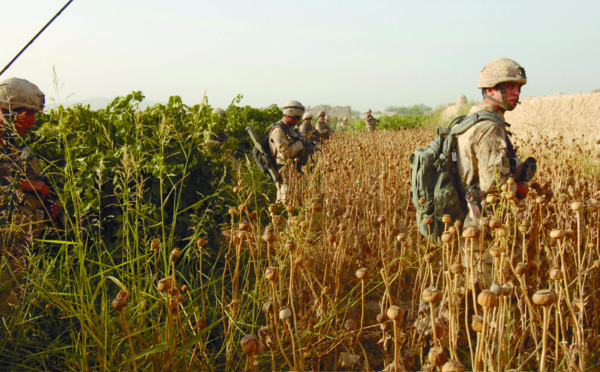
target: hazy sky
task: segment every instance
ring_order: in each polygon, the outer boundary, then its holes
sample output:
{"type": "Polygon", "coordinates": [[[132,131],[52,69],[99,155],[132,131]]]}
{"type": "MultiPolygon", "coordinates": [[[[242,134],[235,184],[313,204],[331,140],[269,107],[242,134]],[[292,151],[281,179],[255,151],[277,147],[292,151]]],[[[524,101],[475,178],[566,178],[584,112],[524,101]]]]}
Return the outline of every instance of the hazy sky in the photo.
{"type": "MultiPolygon", "coordinates": [[[[523,91],[523,97],[565,93],[588,92],[600,87],[600,1],[509,0],[369,1],[257,1],[225,0],[214,1],[178,0],[75,0],[59,17],[0,78],[23,77],[35,83],[50,97],[58,97],[53,87],[52,71],[53,65],[63,86],[59,93],[63,102],[98,97],[110,98],[140,89],[149,100],[166,101],[170,95],[180,95],[187,105],[199,103],[205,89],[211,106],[227,106],[238,93],[245,95],[242,104],[260,107],[295,99],[306,105],[349,105],[358,110],[383,110],[386,106],[424,103],[431,106],[454,102],[458,94],[463,93],[472,101],[481,98],[476,86],[478,73],[486,62],[501,57],[513,58],[526,68],[529,82],[523,91]]],[[[4,67],[67,1],[63,0],[0,0],[2,16],[0,23],[0,67],[4,67]]]]}

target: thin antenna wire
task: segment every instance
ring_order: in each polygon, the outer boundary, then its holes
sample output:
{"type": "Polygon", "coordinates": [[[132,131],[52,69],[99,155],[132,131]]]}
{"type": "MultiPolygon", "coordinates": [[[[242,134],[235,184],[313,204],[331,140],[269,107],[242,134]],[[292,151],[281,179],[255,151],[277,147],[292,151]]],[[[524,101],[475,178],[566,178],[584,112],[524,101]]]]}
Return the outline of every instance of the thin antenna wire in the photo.
{"type": "Polygon", "coordinates": [[[13,63],[13,62],[17,60],[20,56],[36,39],[40,34],[42,34],[49,25],[73,2],[73,0],[69,0],[54,16],[25,46],[0,72],[0,77],[13,63]]]}

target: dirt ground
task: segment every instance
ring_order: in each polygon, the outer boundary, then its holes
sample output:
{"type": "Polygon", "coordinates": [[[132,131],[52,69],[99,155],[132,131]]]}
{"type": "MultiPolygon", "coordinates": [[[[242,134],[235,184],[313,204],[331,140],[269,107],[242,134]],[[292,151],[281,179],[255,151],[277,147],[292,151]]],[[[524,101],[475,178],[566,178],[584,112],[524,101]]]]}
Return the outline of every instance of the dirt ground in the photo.
{"type": "Polygon", "coordinates": [[[506,121],[512,125],[511,130],[520,136],[540,134],[554,137],[560,135],[567,139],[576,138],[582,139],[584,143],[594,144],[596,140],[600,140],[600,92],[598,93],[562,94],[538,97],[530,97],[523,99],[514,111],[505,113],[506,121]]]}

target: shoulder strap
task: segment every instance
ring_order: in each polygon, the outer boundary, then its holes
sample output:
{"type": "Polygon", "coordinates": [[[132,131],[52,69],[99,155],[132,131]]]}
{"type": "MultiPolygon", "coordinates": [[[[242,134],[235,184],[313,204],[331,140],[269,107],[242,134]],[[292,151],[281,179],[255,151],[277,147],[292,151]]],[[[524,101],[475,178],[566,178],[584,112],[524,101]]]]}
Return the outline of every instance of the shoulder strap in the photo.
{"type": "Polygon", "coordinates": [[[492,113],[488,111],[483,110],[473,114],[469,116],[460,116],[454,119],[449,125],[450,130],[450,135],[457,135],[461,134],[465,132],[477,123],[481,121],[488,120],[496,122],[504,126],[504,121],[498,114],[492,113]]]}

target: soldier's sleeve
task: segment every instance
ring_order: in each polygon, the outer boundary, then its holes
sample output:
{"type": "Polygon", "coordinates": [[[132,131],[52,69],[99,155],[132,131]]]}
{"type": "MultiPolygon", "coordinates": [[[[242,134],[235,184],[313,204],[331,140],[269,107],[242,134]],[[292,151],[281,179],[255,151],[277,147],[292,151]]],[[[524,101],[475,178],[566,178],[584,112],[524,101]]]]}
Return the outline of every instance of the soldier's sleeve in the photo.
{"type": "Polygon", "coordinates": [[[482,123],[477,139],[477,149],[476,154],[478,162],[480,189],[485,192],[497,192],[500,185],[505,182],[510,173],[510,155],[507,149],[506,134],[504,128],[499,124],[491,121],[488,123],[482,123]]]}

